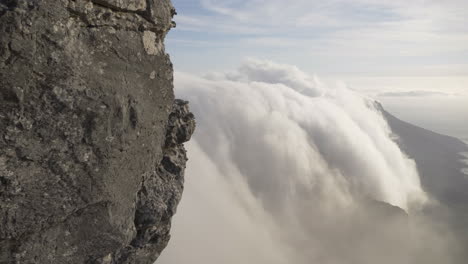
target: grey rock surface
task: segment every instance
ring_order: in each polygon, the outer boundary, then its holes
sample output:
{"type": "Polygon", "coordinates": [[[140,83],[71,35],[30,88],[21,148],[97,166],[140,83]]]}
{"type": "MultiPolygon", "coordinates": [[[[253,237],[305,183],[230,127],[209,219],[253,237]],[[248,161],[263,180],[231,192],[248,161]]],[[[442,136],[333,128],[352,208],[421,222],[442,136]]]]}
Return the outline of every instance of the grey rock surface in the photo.
{"type": "Polygon", "coordinates": [[[185,166],[187,159],[185,150],[182,144],[189,140],[195,129],[195,123],[193,114],[188,110],[188,102],[180,100],[175,100],[174,106],[169,118],[165,143],[163,150],[163,157],[156,170],[143,175],[143,180],[138,191],[135,216],[135,223],[137,235],[133,240],[130,245],[111,254],[107,258],[113,261],[109,263],[153,263],[149,260],[155,260],[166,246],[170,238],[171,218],[175,213],[183,191],[184,175],[185,166]]]}
{"type": "Polygon", "coordinates": [[[173,25],[172,16],[176,13],[169,0],[0,0],[0,263],[153,263],[169,239],[170,220],[180,198],[183,186],[183,174],[186,158],[182,143],[189,139],[194,127],[194,122],[185,102],[174,101],[172,64],[164,49],[164,37],[173,25]]]}

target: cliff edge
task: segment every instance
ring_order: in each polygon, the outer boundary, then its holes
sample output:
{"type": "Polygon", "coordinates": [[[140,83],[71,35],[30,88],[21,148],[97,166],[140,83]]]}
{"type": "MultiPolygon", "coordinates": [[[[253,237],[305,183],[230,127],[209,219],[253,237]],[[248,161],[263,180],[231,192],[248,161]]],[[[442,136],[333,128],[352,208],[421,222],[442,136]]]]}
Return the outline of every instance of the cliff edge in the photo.
{"type": "Polygon", "coordinates": [[[170,0],[0,0],[0,263],[113,263],[153,263],[168,242],[171,218],[181,197],[186,156],[182,143],[189,139],[196,126],[186,102],[174,99],[172,64],[164,49],[164,37],[173,25],[172,18],[175,12],[170,0]]]}

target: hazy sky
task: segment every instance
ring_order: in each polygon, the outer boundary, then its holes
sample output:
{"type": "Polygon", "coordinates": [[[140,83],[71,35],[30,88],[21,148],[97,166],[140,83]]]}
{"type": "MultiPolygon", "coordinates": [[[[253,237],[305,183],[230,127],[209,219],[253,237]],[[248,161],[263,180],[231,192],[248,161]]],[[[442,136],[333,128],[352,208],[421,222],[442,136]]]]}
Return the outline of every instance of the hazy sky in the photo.
{"type": "Polygon", "coordinates": [[[468,1],[464,0],[326,0],[172,0],[179,14],[175,18],[178,27],[169,33],[167,45],[177,71],[196,73],[233,70],[247,58],[264,59],[297,66],[302,70],[333,82],[342,81],[353,89],[369,92],[399,117],[440,132],[468,138],[468,122],[463,122],[468,113],[468,1]],[[436,112],[437,116],[427,116],[427,111],[436,112]],[[413,111],[418,109],[422,102],[424,112],[413,111]]]}
{"type": "Polygon", "coordinates": [[[175,19],[178,27],[170,33],[169,46],[177,65],[181,69],[199,70],[205,68],[230,68],[235,65],[244,57],[257,57],[296,65],[305,70],[320,74],[343,74],[356,73],[370,75],[468,75],[468,0],[391,0],[319,0],[173,0],[179,14],[175,19]]]}

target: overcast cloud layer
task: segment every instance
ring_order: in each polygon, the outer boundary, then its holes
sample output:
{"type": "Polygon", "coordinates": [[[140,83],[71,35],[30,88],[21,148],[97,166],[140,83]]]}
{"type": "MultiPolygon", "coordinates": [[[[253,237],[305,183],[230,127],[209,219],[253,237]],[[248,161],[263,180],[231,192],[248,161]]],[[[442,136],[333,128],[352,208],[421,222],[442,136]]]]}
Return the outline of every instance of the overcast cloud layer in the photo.
{"type": "Polygon", "coordinates": [[[395,0],[391,1],[381,0],[296,0],[292,1],[274,0],[174,0],[174,5],[179,9],[179,15],[175,19],[179,26],[169,36],[169,46],[179,67],[190,70],[219,68],[237,64],[245,56],[263,57],[298,65],[309,71],[324,74],[334,74],[347,73],[370,75],[378,74],[383,75],[430,76],[439,75],[467,75],[468,68],[468,2],[464,0],[417,0],[411,1],[395,0]]]}
{"type": "Polygon", "coordinates": [[[428,202],[428,197],[422,190],[414,161],[408,158],[393,141],[394,136],[372,100],[345,88],[328,88],[296,67],[257,60],[248,60],[237,71],[226,74],[212,74],[203,78],[183,73],[176,73],[176,85],[178,96],[189,100],[193,111],[197,117],[197,130],[193,140],[187,145],[190,159],[186,173],[187,177],[184,197],[174,222],[174,236],[159,262],[165,264],[188,263],[203,264],[228,263],[268,263],[375,264],[412,263],[426,256],[425,263],[449,263],[452,240],[447,232],[436,233],[427,219],[415,217],[409,220],[403,210],[379,202],[384,202],[402,208],[412,215],[418,215],[418,209],[428,202]]]}

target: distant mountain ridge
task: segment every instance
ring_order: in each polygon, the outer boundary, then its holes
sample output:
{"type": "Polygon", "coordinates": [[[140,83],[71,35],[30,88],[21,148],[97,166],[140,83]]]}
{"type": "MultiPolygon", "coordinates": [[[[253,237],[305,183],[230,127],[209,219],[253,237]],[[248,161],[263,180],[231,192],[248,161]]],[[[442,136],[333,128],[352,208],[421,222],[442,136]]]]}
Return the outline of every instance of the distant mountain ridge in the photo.
{"type": "MultiPolygon", "coordinates": [[[[468,152],[468,145],[460,139],[436,133],[400,120],[385,110],[380,106],[382,112],[394,134],[396,135],[396,141],[402,150],[411,158],[416,162],[423,188],[435,202],[426,206],[422,213],[433,222],[433,226],[443,227],[443,230],[448,230],[449,233],[456,242],[451,249],[452,253],[447,263],[454,264],[465,263],[468,258],[468,175],[464,174],[462,170],[466,170],[467,164],[462,161],[467,158],[462,156],[461,153],[468,152]]],[[[433,263],[430,256],[428,259],[424,259],[424,263],[433,263]]],[[[443,242],[446,238],[441,238],[443,242]]]]}
{"type": "Polygon", "coordinates": [[[464,204],[468,203],[468,176],[461,172],[466,165],[462,162],[463,156],[459,153],[468,152],[468,145],[461,140],[456,138],[436,133],[400,120],[382,108],[382,112],[392,130],[397,136],[397,142],[402,150],[413,159],[415,160],[420,174],[422,184],[424,189],[435,198],[442,203],[453,206],[459,204],[464,204]]]}

